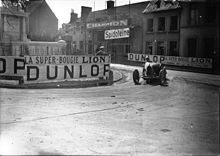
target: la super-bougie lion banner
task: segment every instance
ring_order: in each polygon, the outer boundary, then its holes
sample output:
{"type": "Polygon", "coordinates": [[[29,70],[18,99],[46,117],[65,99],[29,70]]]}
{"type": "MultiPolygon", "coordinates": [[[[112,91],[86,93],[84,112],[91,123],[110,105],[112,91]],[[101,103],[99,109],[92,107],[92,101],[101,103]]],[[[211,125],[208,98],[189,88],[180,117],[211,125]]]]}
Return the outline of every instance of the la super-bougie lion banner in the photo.
{"type": "Polygon", "coordinates": [[[208,58],[202,58],[186,57],[168,56],[156,55],[140,54],[128,53],[128,60],[130,61],[145,62],[146,56],[149,56],[149,59],[153,62],[157,63],[161,63],[169,65],[182,66],[194,67],[203,68],[212,68],[212,59],[208,58]]]}
{"type": "Polygon", "coordinates": [[[22,57],[6,56],[0,56],[0,76],[23,76],[24,80],[24,83],[28,84],[29,83],[34,83],[55,82],[65,80],[88,78],[109,77],[110,65],[110,56],[104,56],[72,55],[53,55],[49,56],[26,56],[22,57]]]}

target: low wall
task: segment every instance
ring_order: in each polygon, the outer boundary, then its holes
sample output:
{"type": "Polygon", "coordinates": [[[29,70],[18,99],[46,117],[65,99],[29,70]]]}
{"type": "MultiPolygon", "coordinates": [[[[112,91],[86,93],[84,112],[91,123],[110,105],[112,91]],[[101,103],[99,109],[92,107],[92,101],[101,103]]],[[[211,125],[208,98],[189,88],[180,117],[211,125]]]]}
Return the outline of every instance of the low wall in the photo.
{"type": "Polygon", "coordinates": [[[0,42],[0,56],[17,56],[32,55],[30,56],[39,55],[47,56],[50,55],[66,55],[66,42],[61,40],[57,42],[46,42],[32,41],[28,41],[24,42],[20,41],[4,42],[0,42]]]}
{"type": "Polygon", "coordinates": [[[162,63],[167,65],[185,67],[191,67],[198,68],[211,69],[213,68],[212,63],[213,62],[211,58],[202,58],[184,57],[170,56],[156,55],[140,54],[128,53],[128,59],[129,61],[140,62],[145,62],[146,60],[146,56],[148,56],[151,61],[157,63],[162,63]]]}
{"type": "Polygon", "coordinates": [[[0,56],[0,79],[9,81],[11,80],[15,80],[19,81],[19,85],[34,84],[53,83],[67,81],[86,80],[84,81],[106,80],[110,80],[110,56],[99,56],[77,55],[52,55],[50,56],[26,56],[22,57],[10,56],[0,56]]]}

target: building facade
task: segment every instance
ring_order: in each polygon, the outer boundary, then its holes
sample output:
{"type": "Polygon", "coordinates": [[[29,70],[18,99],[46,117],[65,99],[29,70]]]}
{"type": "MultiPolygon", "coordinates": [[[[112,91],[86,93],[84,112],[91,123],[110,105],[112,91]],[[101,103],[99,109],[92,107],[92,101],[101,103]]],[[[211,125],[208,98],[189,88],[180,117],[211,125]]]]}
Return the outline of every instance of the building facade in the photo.
{"type": "Polygon", "coordinates": [[[7,8],[4,7],[0,8],[0,56],[4,55],[5,56],[9,56],[13,55],[12,45],[16,42],[22,42],[27,40],[26,29],[26,23],[28,16],[23,10],[11,7],[12,8],[7,8]]]}
{"type": "Polygon", "coordinates": [[[70,22],[62,25],[62,29],[60,30],[59,35],[64,40],[67,42],[67,54],[77,55],[78,54],[88,54],[88,52],[86,48],[86,20],[88,16],[92,9],[93,8],[82,6],[81,9],[81,16],[79,19],[78,14],[74,13],[74,10],[71,11],[70,22]]]}
{"type": "MultiPolygon", "coordinates": [[[[26,12],[22,9],[18,7],[10,6],[12,7],[4,7],[0,8],[0,56],[13,56],[36,55],[56,55],[61,54],[65,55],[66,53],[65,47],[66,43],[61,41],[55,42],[51,42],[53,37],[52,35],[56,36],[57,32],[57,28],[58,24],[59,23],[55,22],[57,24],[53,27],[52,25],[51,31],[45,33],[44,35],[40,36],[35,35],[31,36],[30,34],[37,34],[37,32],[39,32],[45,28],[43,27],[33,29],[28,26],[33,25],[33,23],[30,24],[31,20],[34,21],[34,20],[31,16],[28,11],[26,12]],[[33,41],[35,40],[39,40],[44,42],[35,42],[33,41]],[[29,37],[34,37],[32,38],[27,38],[29,37]],[[45,42],[46,41],[51,41],[49,42],[45,42]],[[32,41],[29,40],[31,39],[32,41]]],[[[37,12],[40,14],[39,12],[42,11],[40,6],[36,6],[35,11],[33,12],[37,12]],[[39,9],[40,11],[36,11],[39,9]]],[[[40,20],[35,19],[38,21],[42,22],[47,19],[38,19],[40,20]]],[[[32,1],[27,5],[34,4],[31,2],[39,2],[38,0],[36,1],[32,1]]],[[[36,27],[40,25],[41,24],[37,24],[33,26],[36,27]]],[[[51,28],[47,29],[44,30],[47,31],[51,28]]],[[[48,5],[45,9],[47,10],[48,5]]],[[[53,22],[49,24],[54,24],[53,22]]],[[[42,5],[46,5],[44,4],[42,3],[42,5]]]]}
{"type": "Polygon", "coordinates": [[[143,12],[144,16],[143,20],[144,34],[143,52],[147,54],[154,55],[180,56],[179,55],[180,35],[180,12],[181,12],[179,3],[167,2],[166,3],[162,1],[158,3],[151,1],[147,6],[143,12]]]}
{"type": "Polygon", "coordinates": [[[29,15],[27,29],[28,38],[34,41],[54,41],[58,31],[58,19],[50,8],[45,0],[30,0],[27,6],[27,10],[26,10],[29,15]]]}
{"type": "Polygon", "coordinates": [[[85,19],[78,18],[69,26],[71,34],[71,41],[77,48],[80,53],[87,54],[95,54],[100,46],[104,46],[106,51],[112,56],[112,62],[124,64],[134,64],[136,63],[128,60],[128,53],[143,54],[166,56],[193,58],[194,60],[202,58],[201,60],[211,60],[212,70],[220,72],[220,56],[219,51],[220,35],[219,26],[220,16],[219,12],[220,8],[220,3],[216,0],[185,1],[157,0],[148,1],[115,7],[114,1],[107,1],[107,9],[96,11],[88,11],[85,19]]]}
{"type": "Polygon", "coordinates": [[[220,66],[220,54],[219,50],[220,44],[219,46],[220,40],[219,41],[220,36],[219,31],[220,28],[219,23],[220,19],[219,14],[220,6],[220,2],[215,0],[204,0],[206,1],[198,2],[193,2],[187,3],[182,2],[181,5],[181,11],[180,34],[180,55],[183,56],[187,57],[206,58],[211,58],[213,62],[213,70],[219,70],[220,66]]]}
{"type": "Polygon", "coordinates": [[[212,69],[215,71],[219,70],[219,59],[220,61],[219,52],[219,42],[220,44],[219,35],[219,9],[220,9],[218,1],[212,0],[192,1],[188,2],[180,1],[170,1],[159,0],[155,1],[151,1],[143,12],[145,16],[143,20],[144,24],[144,50],[143,52],[147,54],[158,55],[173,56],[186,57],[212,59],[212,69]]]}
{"type": "Polygon", "coordinates": [[[148,3],[149,2],[144,2],[127,5],[122,6],[114,7],[114,1],[107,1],[107,9],[102,10],[93,12],[90,13],[87,19],[87,32],[86,36],[87,40],[87,48],[89,53],[95,54],[100,46],[104,46],[106,51],[112,56],[112,62],[119,63],[130,64],[127,58],[127,54],[133,51],[141,53],[143,49],[143,22],[142,20],[143,16],[142,12],[148,3]]]}

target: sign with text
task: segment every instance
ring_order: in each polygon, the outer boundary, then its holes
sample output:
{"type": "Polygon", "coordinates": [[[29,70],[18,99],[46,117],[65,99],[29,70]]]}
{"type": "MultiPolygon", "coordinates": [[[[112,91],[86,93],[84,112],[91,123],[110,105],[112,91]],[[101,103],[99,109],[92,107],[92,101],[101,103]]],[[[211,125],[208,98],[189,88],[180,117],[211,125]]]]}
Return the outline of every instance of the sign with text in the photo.
{"type": "Polygon", "coordinates": [[[126,19],[122,20],[118,20],[106,22],[101,22],[91,23],[87,23],[87,29],[101,28],[114,27],[120,27],[124,26],[122,27],[128,26],[128,20],[126,19]]]}
{"type": "Polygon", "coordinates": [[[124,29],[119,29],[109,30],[105,30],[104,36],[105,40],[116,39],[124,38],[128,38],[130,35],[130,29],[128,28],[122,28],[124,29]]]}
{"type": "Polygon", "coordinates": [[[153,62],[161,63],[169,65],[184,66],[192,67],[205,68],[212,68],[212,59],[208,58],[198,58],[188,57],[184,57],[168,56],[156,55],[140,54],[128,53],[128,60],[131,61],[145,62],[146,60],[146,56],[149,56],[149,59],[153,62]]]}
{"type": "Polygon", "coordinates": [[[109,78],[110,64],[110,56],[69,56],[60,55],[56,56],[36,56],[14,57],[0,57],[0,75],[11,76],[24,76],[24,83],[35,83],[52,82],[66,80],[85,78],[105,77],[109,78]]]}
{"type": "Polygon", "coordinates": [[[50,55],[65,55],[66,51],[66,43],[52,42],[44,42],[30,41],[28,42],[12,42],[12,56],[16,56],[31,55],[45,55],[43,56],[50,55]]]}
{"type": "Polygon", "coordinates": [[[30,55],[60,55],[64,54],[64,50],[62,49],[66,48],[62,45],[57,45],[59,44],[55,45],[46,44],[38,45],[40,44],[36,45],[31,44],[27,46],[27,51],[26,53],[30,55]]]}
{"type": "Polygon", "coordinates": [[[110,57],[108,56],[98,56],[74,55],[53,55],[49,56],[25,56],[25,60],[26,64],[33,64],[42,65],[46,65],[57,64],[55,65],[62,64],[95,64],[110,63],[110,57]]]}

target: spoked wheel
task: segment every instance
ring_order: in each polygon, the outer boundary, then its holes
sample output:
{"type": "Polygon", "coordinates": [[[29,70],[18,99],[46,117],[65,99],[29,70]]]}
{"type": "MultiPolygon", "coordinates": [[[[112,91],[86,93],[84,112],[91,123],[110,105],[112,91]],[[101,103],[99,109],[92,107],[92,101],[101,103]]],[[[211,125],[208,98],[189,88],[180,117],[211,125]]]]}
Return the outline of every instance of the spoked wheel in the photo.
{"type": "Polygon", "coordinates": [[[166,74],[165,71],[162,70],[159,74],[159,79],[161,87],[162,86],[167,86],[166,78],[166,74]]]}
{"type": "Polygon", "coordinates": [[[134,70],[133,75],[133,81],[135,85],[141,84],[139,82],[140,79],[139,72],[136,68],[136,70],[134,70]]]}

